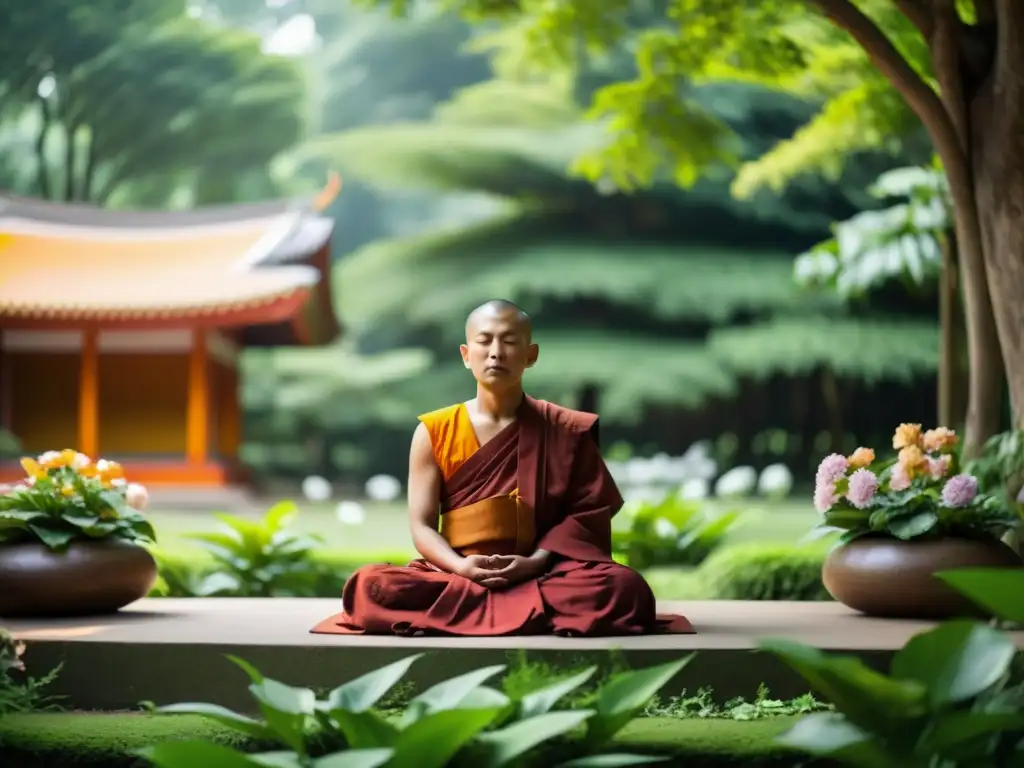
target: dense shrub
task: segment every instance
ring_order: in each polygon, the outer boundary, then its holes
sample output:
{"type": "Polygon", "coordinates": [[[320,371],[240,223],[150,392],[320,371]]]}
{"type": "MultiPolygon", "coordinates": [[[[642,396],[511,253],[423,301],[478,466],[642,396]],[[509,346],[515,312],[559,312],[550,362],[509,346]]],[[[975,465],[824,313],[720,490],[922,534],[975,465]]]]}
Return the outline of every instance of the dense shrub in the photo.
{"type": "Polygon", "coordinates": [[[770,600],[823,601],[832,599],[822,584],[821,571],[827,549],[820,545],[804,546],[784,545],[743,544],[725,548],[714,553],[702,564],[697,573],[698,589],[706,599],[739,600],[770,600]]]}

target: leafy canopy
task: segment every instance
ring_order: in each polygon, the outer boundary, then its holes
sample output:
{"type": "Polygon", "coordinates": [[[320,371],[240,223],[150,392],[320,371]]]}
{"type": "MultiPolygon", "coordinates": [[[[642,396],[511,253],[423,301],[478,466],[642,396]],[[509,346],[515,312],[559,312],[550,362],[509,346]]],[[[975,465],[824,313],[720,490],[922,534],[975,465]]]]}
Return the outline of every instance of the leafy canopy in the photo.
{"type": "MultiPolygon", "coordinates": [[[[732,189],[746,197],[765,186],[778,189],[809,170],[837,176],[851,153],[870,150],[896,151],[922,134],[917,118],[857,44],[818,13],[818,4],[806,0],[664,0],[641,7],[630,0],[544,2],[540,0],[447,0],[440,5],[473,21],[499,20],[506,28],[498,43],[505,49],[504,68],[552,72],[576,71],[584,58],[590,63],[632,57],[633,78],[608,84],[595,91],[589,115],[605,127],[608,139],[599,149],[584,149],[574,168],[590,180],[604,180],[626,190],[668,178],[689,188],[710,168],[740,166],[732,189]],[[821,109],[800,131],[753,160],[741,157],[736,131],[695,98],[699,86],[722,79],[759,84],[821,102],[821,109]]],[[[861,0],[856,5],[886,32],[897,49],[929,83],[927,45],[904,15],[886,0],[861,0]]],[[[404,15],[415,4],[409,0],[390,0],[391,10],[404,15]]]]}

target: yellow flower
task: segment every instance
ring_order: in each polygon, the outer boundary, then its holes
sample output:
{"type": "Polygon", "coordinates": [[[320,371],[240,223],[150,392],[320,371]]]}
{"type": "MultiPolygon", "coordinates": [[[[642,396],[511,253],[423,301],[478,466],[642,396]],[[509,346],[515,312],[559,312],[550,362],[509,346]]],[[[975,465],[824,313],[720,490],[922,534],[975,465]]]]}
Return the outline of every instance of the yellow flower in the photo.
{"type": "Polygon", "coordinates": [[[958,443],[959,439],[955,432],[945,427],[938,427],[938,428],[926,431],[923,436],[922,441],[923,448],[928,452],[936,452],[953,447],[958,443]]]}
{"type": "Polygon", "coordinates": [[[919,446],[921,438],[921,424],[916,424],[902,423],[896,430],[893,439],[893,448],[899,450],[911,446],[919,446]]]}
{"type": "Polygon", "coordinates": [[[20,462],[22,467],[26,471],[26,476],[35,480],[45,478],[48,474],[46,469],[36,460],[25,456],[20,462]]]}
{"type": "Polygon", "coordinates": [[[47,469],[52,469],[72,466],[75,462],[78,452],[71,449],[65,449],[59,452],[53,451],[43,454],[40,458],[40,463],[47,469]]]}
{"type": "Polygon", "coordinates": [[[95,465],[96,472],[102,484],[106,487],[112,487],[115,480],[120,480],[124,478],[124,471],[122,466],[116,462],[109,461],[101,459],[95,465]]]}
{"type": "Polygon", "coordinates": [[[900,450],[898,457],[898,463],[906,472],[908,476],[913,477],[927,468],[927,458],[921,449],[916,445],[909,445],[900,450]]]}
{"type": "Polygon", "coordinates": [[[62,496],[66,497],[70,497],[75,494],[75,490],[73,486],[69,484],[65,484],[61,489],[62,496]]]}
{"type": "Polygon", "coordinates": [[[856,469],[866,467],[875,461],[875,453],[873,449],[864,447],[858,447],[855,452],[848,457],[848,462],[851,468],[856,469]]]}

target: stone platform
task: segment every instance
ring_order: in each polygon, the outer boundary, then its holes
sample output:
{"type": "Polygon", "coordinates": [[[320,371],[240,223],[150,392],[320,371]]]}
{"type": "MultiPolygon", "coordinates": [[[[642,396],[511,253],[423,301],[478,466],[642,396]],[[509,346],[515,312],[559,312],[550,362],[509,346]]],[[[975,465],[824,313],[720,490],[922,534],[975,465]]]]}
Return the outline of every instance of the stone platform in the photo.
{"type": "MultiPolygon", "coordinates": [[[[753,697],[761,683],[767,684],[776,698],[805,694],[807,685],[773,657],[755,651],[760,637],[785,637],[826,650],[856,654],[875,667],[883,668],[891,657],[910,637],[930,627],[930,623],[865,618],[835,603],[715,601],[661,604],[660,611],[685,613],[699,634],[594,639],[541,637],[472,638],[416,638],[310,635],[309,628],[340,608],[338,599],[171,599],[146,599],[110,617],[57,620],[0,620],[2,625],[29,644],[26,659],[30,672],[39,675],[61,662],[65,665],[50,692],[68,697],[63,704],[83,709],[134,709],[142,700],[162,704],[200,700],[247,711],[252,705],[244,673],[223,657],[230,654],[245,658],[268,676],[289,684],[325,690],[412,653],[428,652],[430,657],[414,665],[408,679],[421,686],[482,666],[507,662],[511,651],[525,650],[530,659],[556,663],[605,662],[613,649],[621,653],[632,667],[653,665],[696,652],[697,656],[665,690],[666,695],[710,685],[718,698],[753,697]]],[[[1019,648],[1024,648],[1024,631],[1014,634],[1019,648]]]]}

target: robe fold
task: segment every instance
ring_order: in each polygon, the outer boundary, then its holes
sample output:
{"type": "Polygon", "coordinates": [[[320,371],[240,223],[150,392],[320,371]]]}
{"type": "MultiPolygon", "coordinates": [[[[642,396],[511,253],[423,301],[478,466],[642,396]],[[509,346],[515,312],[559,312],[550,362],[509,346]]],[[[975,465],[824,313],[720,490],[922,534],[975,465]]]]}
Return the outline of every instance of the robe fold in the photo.
{"type": "Polygon", "coordinates": [[[611,554],[611,520],[624,503],[597,447],[597,416],[526,397],[515,421],[480,447],[463,404],[423,415],[443,477],[440,533],[459,554],[531,554],[540,548],[551,553],[549,567],[542,576],[501,590],[490,590],[466,578],[445,572],[421,558],[404,566],[372,565],[358,569],[347,581],[342,592],[342,612],[319,623],[312,632],[336,634],[436,634],[474,636],[549,634],[576,636],[614,636],[660,632],[693,633],[692,625],[682,616],[656,616],[655,597],[642,575],[614,561],[611,554]]]}

